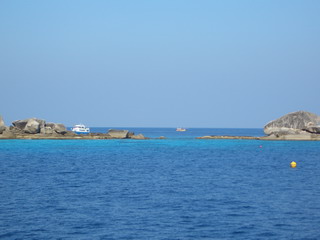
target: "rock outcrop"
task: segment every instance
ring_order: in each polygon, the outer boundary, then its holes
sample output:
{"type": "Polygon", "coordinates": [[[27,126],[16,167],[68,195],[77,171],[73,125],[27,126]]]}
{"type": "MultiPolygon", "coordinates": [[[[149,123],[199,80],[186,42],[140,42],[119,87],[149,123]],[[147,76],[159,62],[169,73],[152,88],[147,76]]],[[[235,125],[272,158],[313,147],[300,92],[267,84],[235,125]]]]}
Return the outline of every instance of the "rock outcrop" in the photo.
{"type": "Polygon", "coordinates": [[[60,134],[65,134],[67,133],[67,129],[66,128],[63,124],[59,123],[46,123],[46,131],[52,132],[52,133],[54,132],[60,134]]]}
{"type": "Polygon", "coordinates": [[[320,117],[313,113],[302,111],[290,113],[283,116],[278,119],[272,121],[265,125],[264,130],[265,134],[269,136],[273,136],[278,137],[289,135],[301,135],[320,134],[320,117]]]}
{"type": "Polygon", "coordinates": [[[139,140],[147,139],[146,138],[143,134],[134,135],[134,134],[129,138],[139,140]]]}
{"type": "Polygon", "coordinates": [[[0,134],[1,134],[8,128],[4,125],[6,124],[4,122],[2,116],[0,116],[0,134]]]}
{"type": "Polygon", "coordinates": [[[77,134],[72,131],[68,131],[64,125],[60,123],[56,123],[48,122],[48,123],[44,120],[39,119],[35,118],[31,118],[12,122],[12,126],[8,127],[5,126],[2,118],[0,115],[0,139],[140,139],[148,139],[144,135],[140,134],[136,135],[134,133],[127,130],[119,130],[111,129],[106,133],[101,133],[77,134]]]}
{"type": "Polygon", "coordinates": [[[19,120],[12,122],[13,127],[12,131],[30,134],[39,134],[37,133],[46,134],[55,134],[53,133],[62,134],[66,134],[67,132],[66,128],[63,124],[57,123],[48,123],[44,120],[39,119],[35,118],[31,118],[29,119],[19,120]]]}
{"type": "Polygon", "coordinates": [[[24,119],[26,120],[17,120],[12,122],[12,125],[16,128],[22,130],[24,129],[29,119],[24,119]]]}
{"type": "Polygon", "coordinates": [[[313,113],[302,111],[290,113],[270,122],[265,125],[264,130],[266,136],[257,137],[251,136],[207,136],[199,137],[196,139],[227,139],[260,140],[292,140],[315,141],[320,141],[320,117],[313,113]]]}
{"type": "Polygon", "coordinates": [[[24,129],[23,129],[25,133],[34,134],[40,133],[40,129],[44,127],[44,122],[43,120],[39,121],[36,120],[38,119],[29,119],[24,129]]]}
{"type": "Polygon", "coordinates": [[[122,139],[128,138],[129,132],[128,130],[121,130],[113,129],[109,129],[108,133],[107,133],[111,138],[122,139]]]}
{"type": "Polygon", "coordinates": [[[24,133],[35,134],[40,133],[41,129],[45,127],[45,121],[40,119],[34,118],[28,118],[30,119],[19,120],[12,122],[12,124],[16,129],[14,130],[19,131],[19,130],[24,133]]]}
{"type": "Polygon", "coordinates": [[[22,120],[19,120],[12,122],[12,126],[8,127],[5,126],[2,117],[0,117],[0,130],[1,138],[37,138],[56,137],[60,137],[64,135],[71,136],[75,135],[72,131],[67,131],[66,127],[62,124],[58,123],[48,123],[44,120],[35,118],[30,118],[22,120]]]}
{"type": "Polygon", "coordinates": [[[109,129],[107,135],[109,138],[114,139],[134,139],[138,140],[149,139],[142,134],[135,135],[133,132],[129,132],[129,130],[123,130],[113,129],[109,129]]]}

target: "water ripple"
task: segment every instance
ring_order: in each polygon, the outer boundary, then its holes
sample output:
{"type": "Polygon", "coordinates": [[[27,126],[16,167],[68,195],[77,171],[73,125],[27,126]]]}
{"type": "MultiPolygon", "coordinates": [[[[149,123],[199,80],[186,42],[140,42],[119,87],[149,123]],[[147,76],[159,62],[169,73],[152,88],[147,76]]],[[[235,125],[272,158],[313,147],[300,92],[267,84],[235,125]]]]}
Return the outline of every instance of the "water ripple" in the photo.
{"type": "Polygon", "coordinates": [[[265,142],[263,149],[257,148],[255,141],[210,141],[178,139],[163,141],[158,140],[142,141],[53,141],[2,141],[0,147],[0,239],[320,239],[319,227],[320,223],[319,199],[320,165],[320,143],[308,142],[265,142]],[[291,159],[300,159],[299,167],[293,170],[287,166],[291,159]]]}

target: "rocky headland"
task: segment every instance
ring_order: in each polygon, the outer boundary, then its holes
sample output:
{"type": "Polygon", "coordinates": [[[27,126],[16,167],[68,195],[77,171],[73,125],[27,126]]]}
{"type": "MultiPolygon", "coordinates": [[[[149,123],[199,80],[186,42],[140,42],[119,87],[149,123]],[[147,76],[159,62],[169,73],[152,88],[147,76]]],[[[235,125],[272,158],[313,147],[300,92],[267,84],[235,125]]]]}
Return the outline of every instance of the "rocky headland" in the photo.
{"type": "Polygon", "coordinates": [[[320,140],[320,116],[316,115],[316,114],[304,111],[299,111],[297,112],[289,113],[275,120],[271,121],[264,126],[264,132],[267,136],[260,138],[266,140],[320,140]]]}
{"type": "Polygon", "coordinates": [[[58,123],[46,122],[45,120],[34,118],[29,118],[27,119],[14,121],[11,126],[6,126],[4,122],[2,117],[0,115],[0,139],[135,139],[139,140],[148,139],[144,135],[140,134],[136,135],[134,133],[127,130],[119,130],[111,129],[106,133],[100,133],[78,134],[67,130],[64,124],[58,123]]]}
{"type": "Polygon", "coordinates": [[[314,140],[312,141],[320,140],[320,116],[316,115],[316,114],[304,111],[299,111],[284,115],[278,119],[271,121],[264,126],[264,133],[267,135],[262,137],[234,136],[206,136],[200,137],[197,139],[236,139],[259,140],[314,140]]]}

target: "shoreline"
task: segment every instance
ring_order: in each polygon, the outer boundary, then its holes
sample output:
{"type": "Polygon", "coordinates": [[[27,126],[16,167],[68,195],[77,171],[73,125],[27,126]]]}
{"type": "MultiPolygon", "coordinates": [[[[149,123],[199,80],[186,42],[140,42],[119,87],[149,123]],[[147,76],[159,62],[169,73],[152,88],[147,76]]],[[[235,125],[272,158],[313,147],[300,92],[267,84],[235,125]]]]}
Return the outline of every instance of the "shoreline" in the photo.
{"type": "MultiPolygon", "coordinates": [[[[66,128],[64,124],[51,122],[47,122],[43,119],[31,118],[13,121],[11,126],[7,127],[4,122],[0,114],[0,139],[57,139],[78,140],[85,139],[89,140],[102,139],[132,139],[141,140],[150,139],[142,134],[135,135],[135,133],[131,130],[109,129],[107,133],[97,132],[92,132],[82,124],[78,125],[70,131],[66,128]],[[75,134],[76,129],[78,133],[87,133],[85,134],[75,134]]],[[[239,136],[227,135],[218,135],[196,136],[193,132],[192,139],[203,139],[248,140],[260,140],[283,141],[320,141],[320,116],[309,112],[300,111],[287,114],[278,119],[272,121],[263,127],[264,135],[253,132],[249,133],[256,136],[246,136],[247,132],[235,132],[230,134],[239,134],[239,136]]],[[[166,137],[161,136],[159,137],[152,137],[151,139],[166,139],[166,137]]],[[[198,134],[206,134],[206,131],[196,133],[198,134]]],[[[224,134],[225,132],[216,132],[216,134],[224,134]]],[[[156,134],[166,133],[161,131],[156,134]]]]}
{"type": "Polygon", "coordinates": [[[240,140],[253,140],[272,141],[320,141],[320,135],[283,135],[283,136],[276,137],[278,136],[264,136],[260,137],[246,136],[208,136],[198,137],[195,139],[209,139],[207,140],[214,139],[219,139],[223,140],[224,139],[235,140],[239,139],[240,140]]]}
{"type": "Polygon", "coordinates": [[[121,136],[117,137],[110,136],[109,134],[96,133],[84,134],[69,134],[71,133],[63,135],[63,134],[28,134],[6,135],[0,135],[0,140],[8,140],[13,139],[20,140],[97,140],[102,139],[102,140],[123,139],[132,139],[139,140],[150,139],[140,134],[138,135],[134,135],[134,134],[130,136],[122,137],[121,136]]]}
{"type": "MultiPolygon", "coordinates": [[[[107,134],[96,133],[92,133],[89,135],[61,135],[59,134],[50,136],[42,134],[28,134],[9,136],[0,136],[0,140],[117,140],[122,139],[145,140],[160,140],[171,139],[173,138],[160,137],[154,138],[142,137],[138,138],[134,137],[124,138],[120,138],[112,137],[107,134]]],[[[194,137],[189,139],[210,140],[250,140],[273,141],[320,141],[320,135],[287,135],[278,137],[276,136],[264,136],[260,137],[250,136],[234,136],[216,135],[212,135],[214,136],[210,136],[194,137]]]]}

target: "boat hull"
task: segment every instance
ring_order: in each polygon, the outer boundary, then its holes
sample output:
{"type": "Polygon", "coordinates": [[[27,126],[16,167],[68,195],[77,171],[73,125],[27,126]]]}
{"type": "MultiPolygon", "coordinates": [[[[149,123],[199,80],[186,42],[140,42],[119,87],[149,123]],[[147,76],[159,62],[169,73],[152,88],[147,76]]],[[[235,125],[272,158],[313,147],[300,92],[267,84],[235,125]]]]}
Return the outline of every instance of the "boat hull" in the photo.
{"type": "Polygon", "coordinates": [[[74,133],[79,134],[89,134],[89,132],[75,131],[73,131],[74,133]]]}

